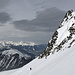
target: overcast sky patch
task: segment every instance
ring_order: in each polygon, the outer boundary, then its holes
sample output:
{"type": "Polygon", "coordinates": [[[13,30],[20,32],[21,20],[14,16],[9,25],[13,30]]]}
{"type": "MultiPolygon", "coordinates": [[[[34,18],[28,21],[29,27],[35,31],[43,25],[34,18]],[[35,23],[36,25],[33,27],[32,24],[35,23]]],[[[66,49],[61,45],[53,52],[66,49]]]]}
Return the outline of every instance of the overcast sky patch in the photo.
{"type": "Polygon", "coordinates": [[[0,23],[5,23],[11,20],[11,18],[9,14],[5,12],[0,12],[0,23]]]}
{"type": "Polygon", "coordinates": [[[45,10],[38,13],[35,19],[28,21],[30,20],[22,20],[14,21],[13,23],[17,29],[23,30],[26,31],[33,31],[31,32],[36,31],[42,31],[49,32],[47,31],[51,32],[50,31],[52,32],[57,29],[60,24],[60,23],[62,20],[65,14],[65,12],[54,7],[52,8],[50,8],[45,10]]]}
{"type": "Polygon", "coordinates": [[[2,9],[9,5],[9,2],[12,0],[0,0],[0,9],[2,9]]]}

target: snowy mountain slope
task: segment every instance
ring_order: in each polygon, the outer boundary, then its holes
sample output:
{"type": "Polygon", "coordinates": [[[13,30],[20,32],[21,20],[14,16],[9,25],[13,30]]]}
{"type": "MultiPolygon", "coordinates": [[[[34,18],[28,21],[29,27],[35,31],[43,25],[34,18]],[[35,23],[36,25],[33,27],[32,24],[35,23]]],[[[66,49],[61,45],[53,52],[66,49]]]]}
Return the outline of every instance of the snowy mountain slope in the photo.
{"type": "Polygon", "coordinates": [[[14,70],[8,71],[0,72],[0,75],[75,75],[75,59],[74,61],[75,57],[75,49],[74,51],[75,47],[75,46],[68,48],[63,51],[60,51],[54,54],[47,57],[47,59],[44,58],[40,59],[37,58],[35,59],[25,66],[21,68],[14,70]],[[30,69],[30,68],[32,68],[31,72],[30,69]]]}
{"type": "Polygon", "coordinates": [[[43,49],[47,46],[42,44],[40,45],[38,45],[34,44],[36,45],[31,44],[33,45],[26,43],[28,44],[21,42],[15,42],[11,41],[3,42],[5,41],[0,41],[0,71],[9,70],[19,68],[27,64],[28,63],[36,57],[41,53],[43,52],[43,49]]]}
{"type": "Polygon", "coordinates": [[[66,14],[64,18],[59,27],[53,35],[51,40],[49,41],[47,46],[43,53],[41,54],[39,58],[41,58],[45,56],[47,57],[49,55],[59,51],[60,50],[64,50],[66,48],[70,47],[75,44],[75,12],[74,12],[71,10],[69,10],[66,14]]]}
{"type": "Polygon", "coordinates": [[[43,53],[43,50],[46,46],[46,44],[36,44],[31,42],[29,43],[23,43],[22,41],[20,42],[6,41],[0,41],[0,52],[6,50],[12,49],[16,49],[21,52],[24,53],[28,53],[26,52],[36,55],[34,56],[38,56],[42,51],[43,53]]]}
{"type": "Polygon", "coordinates": [[[40,59],[37,58],[32,61],[26,65],[21,68],[14,70],[2,72],[0,72],[0,75],[75,75],[75,59],[74,61],[75,57],[75,11],[74,13],[71,9],[71,11],[68,11],[65,16],[59,27],[59,29],[57,29],[57,31],[53,34],[52,38],[49,42],[46,48],[43,53],[39,56],[40,59]],[[32,70],[29,69],[32,68],[32,70]]]}
{"type": "Polygon", "coordinates": [[[23,66],[30,62],[32,60],[41,53],[43,52],[43,49],[47,46],[42,44],[40,45],[35,45],[37,44],[33,45],[30,44],[26,43],[28,44],[21,42],[15,42],[11,41],[3,42],[5,41],[0,41],[0,71],[9,70],[18,68],[23,66]]]}
{"type": "Polygon", "coordinates": [[[24,54],[19,51],[15,49],[9,49],[11,50],[6,50],[0,53],[0,71],[8,70],[18,68],[23,66],[32,60],[32,57],[30,55],[24,54]]]}

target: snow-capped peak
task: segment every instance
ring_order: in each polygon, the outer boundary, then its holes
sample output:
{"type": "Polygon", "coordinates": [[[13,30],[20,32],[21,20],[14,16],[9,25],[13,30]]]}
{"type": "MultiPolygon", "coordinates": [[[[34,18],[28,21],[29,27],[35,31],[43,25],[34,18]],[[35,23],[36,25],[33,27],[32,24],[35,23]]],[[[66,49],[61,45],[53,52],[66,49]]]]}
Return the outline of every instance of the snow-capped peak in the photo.
{"type": "MultiPolygon", "coordinates": [[[[58,34],[58,36],[56,44],[60,44],[62,41],[63,40],[68,36],[70,35],[70,30],[69,32],[70,26],[71,28],[73,24],[75,24],[75,12],[69,11],[66,13],[66,16],[61,24],[63,26],[61,27],[57,30],[58,34]]],[[[75,25],[73,26],[75,27],[75,25]]]]}
{"type": "Polygon", "coordinates": [[[0,41],[0,44],[4,45],[3,46],[12,44],[11,45],[19,46],[17,45],[27,46],[31,46],[38,45],[33,42],[28,42],[24,43],[23,41],[18,42],[8,41],[0,41]]]}
{"type": "Polygon", "coordinates": [[[59,27],[53,35],[51,40],[48,42],[48,46],[47,47],[44,51],[40,56],[41,59],[43,56],[47,56],[54,53],[54,52],[58,52],[60,50],[65,50],[63,49],[68,48],[75,45],[75,12],[74,12],[71,10],[69,10],[66,14],[59,27]]]}
{"type": "Polygon", "coordinates": [[[1,53],[7,55],[8,55],[8,56],[16,54],[19,54],[20,57],[27,57],[25,58],[31,57],[29,55],[21,53],[21,52],[15,49],[9,49],[11,50],[6,50],[1,53]]]}

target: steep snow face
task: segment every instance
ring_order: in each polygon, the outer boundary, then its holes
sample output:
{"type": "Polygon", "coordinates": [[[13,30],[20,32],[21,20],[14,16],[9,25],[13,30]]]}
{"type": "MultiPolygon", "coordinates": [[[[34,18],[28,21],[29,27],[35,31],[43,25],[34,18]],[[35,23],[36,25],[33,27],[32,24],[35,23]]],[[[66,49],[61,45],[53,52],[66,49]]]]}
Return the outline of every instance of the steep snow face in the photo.
{"type": "Polygon", "coordinates": [[[62,27],[57,30],[58,34],[58,37],[56,43],[57,44],[59,45],[62,41],[63,40],[68,36],[71,34],[70,29],[72,27],[74,27],[75,30],[75,12],[71,12],[69,15],[68,13],[71,11],[67,12],[67,16],[68,17],[64,18],[63,22],[61,24],[62,27]]]}
{"type": "Polygon", "coordinates": [[[48,43],[47,47],[44,51],[40,56],[39,58],[41,58],[45,56],[47,57],[49,55],[59,51],[60,50],[65,50],[63,49],[68,48],[74,45],[75,45],[75,12],[71,11],[68,11],[65,16],[59,27],[55,33],[53,34],[52,38],[48,43]]]}
{"type": "Polygon", "coordinates": [[[24,66],[21,68],[14,70],[8,71],[0,72],[0,75],[75,75],[75,46],[71,46],[73,47],[68,48],[63,51],[60,51],[54,54],[47,57],[47,59],[44,58],[40,59],[37,58],[35,59],[25,66],[24,66]],[[32,68],[32,70],[29,69],[32,68]]]}

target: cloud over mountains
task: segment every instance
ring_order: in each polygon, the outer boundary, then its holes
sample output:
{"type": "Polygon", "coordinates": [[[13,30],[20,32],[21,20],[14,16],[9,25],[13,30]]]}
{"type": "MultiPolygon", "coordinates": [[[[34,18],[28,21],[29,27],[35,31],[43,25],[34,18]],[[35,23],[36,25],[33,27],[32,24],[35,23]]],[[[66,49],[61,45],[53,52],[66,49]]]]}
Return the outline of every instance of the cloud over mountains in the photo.
{"type": "Polygon", "coordinates": [[[44,32],[48,31],[52,31],[51,32],[55,30],[56,30],[60,23],[65,13],[65,12],[58,9],[54,7],[52,8],[50,8],[45,10],[38,13],[35,19],[29,20],[22,20],[14,21],[13,23],[17,29],[23,30],[26,31],[33,31],[31,32],[36,31],[46,31],[44,32]]]}

